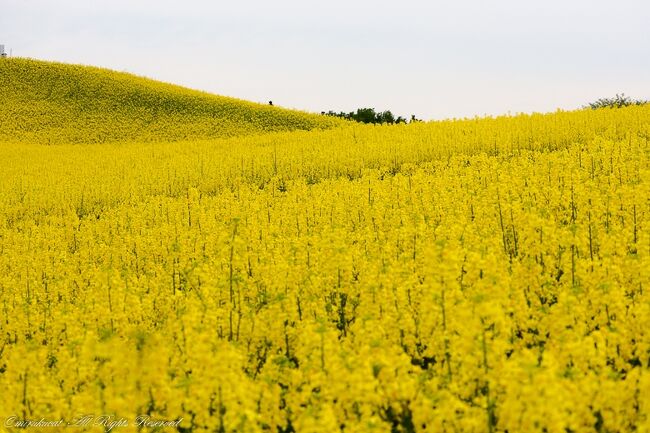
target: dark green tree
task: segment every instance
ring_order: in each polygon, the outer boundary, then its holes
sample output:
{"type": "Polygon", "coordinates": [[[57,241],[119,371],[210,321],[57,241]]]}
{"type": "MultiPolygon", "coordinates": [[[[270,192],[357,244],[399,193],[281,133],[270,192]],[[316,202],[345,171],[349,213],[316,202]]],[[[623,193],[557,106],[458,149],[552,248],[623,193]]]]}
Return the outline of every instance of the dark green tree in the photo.
{"type": "Polygon", "coordinates": [[[407,120],[401,116],[395,117],[395,115],[389,110],[378,112],[373,108],[360,108],[355,111],[347,113],[330,111],[326,112],[321,112],[321,114],[325,115],[338,117],[362,123],[373,124],[386,124],[407,123],[407,120]]]}
{"type": "Polygon", "coordinates": [[[644,100],[634,100],[624,94],[616,94],[615,98],[601,98],[595,101],[588,104],[585,108],[597,109],[606,107],[611,108],[619,108],[632,105],[643,105],[648,103],[650,101],[644,100]]]}

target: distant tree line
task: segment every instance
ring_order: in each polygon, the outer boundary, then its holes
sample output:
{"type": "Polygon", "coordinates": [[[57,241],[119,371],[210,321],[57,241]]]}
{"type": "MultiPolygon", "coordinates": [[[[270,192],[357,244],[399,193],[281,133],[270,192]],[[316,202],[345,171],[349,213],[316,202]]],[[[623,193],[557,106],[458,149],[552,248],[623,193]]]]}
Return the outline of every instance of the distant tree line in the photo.
{"type": "MultiPolygon", "coordinates": [[[[407,119],[401,116],[396,117],[390,110],[378,112],[373,108],[360,108],[355,111],[346,113],[347,112],[338,112],[330,111],[320,113],[324,115],[338,117],[363,123],[382,124],[392,124],[407,123],[407,119]]],[[[412,114],[410,122],[417,122],[421,121],[412,114]]]]}
{"type": "Polygon", "coordinates": [[[588,104],[585,108],[595,109],[608,107],[611,108],[619,108],[627,106],[636,105],[644,105],[649,103],[650,101],[646,100],[635,100],[629,97],[624,94],[616,94],[615,98],[601,98],[595,101],[588,104]]]}
{"type": "MultiPolygon", "coordinates": [[[[377,111],[373,108],[359,108],[355,111],[348,112],[322,111],[322,115],[337,117],[362,123],[383,124],[394,124],[420,122],[422,121],[414,116],[413,114],[409,120],[401,116],[395,116],[390,110],[382,111],[377,111]]],[[[649,104],[650,100],[643,100],[633,99],[623,94],[617,94],[612,98],[601,98],[593,102],[588,103],[584,108],[598,109],[607,107],[612,108],[619,108],[634,105],[642,105],[649,104]]]]}

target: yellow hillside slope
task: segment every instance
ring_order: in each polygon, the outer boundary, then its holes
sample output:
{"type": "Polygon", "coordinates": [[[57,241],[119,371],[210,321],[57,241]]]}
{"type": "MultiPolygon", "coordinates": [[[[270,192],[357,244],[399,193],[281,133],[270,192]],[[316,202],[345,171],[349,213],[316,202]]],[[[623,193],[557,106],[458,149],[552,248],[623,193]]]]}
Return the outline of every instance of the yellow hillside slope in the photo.
{"type": "Polygon", "coordinates": [[[28,142],[48,144],[116,142],[123,141],[169,141],[203,139],[245,135],[276,131],[306,130],[331,127],[340,124],[339,120],[323,116],[285,109],[214,95],[127,74],[100,68],[14,58],[0,60],[0,92],[2,99],[0,106],[0,142],[28,142]]]}

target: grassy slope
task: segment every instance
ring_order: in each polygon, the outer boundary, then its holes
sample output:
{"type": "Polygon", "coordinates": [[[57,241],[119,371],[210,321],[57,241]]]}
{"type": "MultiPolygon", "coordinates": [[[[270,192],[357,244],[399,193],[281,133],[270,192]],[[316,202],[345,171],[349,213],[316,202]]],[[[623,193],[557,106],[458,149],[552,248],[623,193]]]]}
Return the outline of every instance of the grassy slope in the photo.
{"type": "Polygon", "coordinates": [[[332,127],[342,123],[336,119],[209,94],[106,69],[16,58],[0,60],[0,91],[2,99],[0,106],[0,142],[31,142],[48,144],[135,141],[176,141],[247,135],[275,131],[307,130],[332,127]]]}

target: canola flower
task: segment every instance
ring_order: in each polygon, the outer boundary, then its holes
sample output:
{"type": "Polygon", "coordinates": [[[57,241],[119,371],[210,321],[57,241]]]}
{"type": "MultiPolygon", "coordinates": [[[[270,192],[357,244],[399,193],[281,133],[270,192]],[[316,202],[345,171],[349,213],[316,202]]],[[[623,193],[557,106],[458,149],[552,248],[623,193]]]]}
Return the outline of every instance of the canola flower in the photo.
{"type": "Polygon", "coordinates": [[[124,73],[93,67],[17,58],[4,58],[0,63],[0,142],[38,143],[43,144],[100,143],[132,141],[147,142],[164,142],[186,140],[196,140],[259,134],[274,131],[306,130],[338,126],[344,123],[338,119],[213,95],[124,73]]]}
{"type": "MultiPolygon", "coordinates": [[[[112,414],[118,419],[142,416],[182,422],[160,430],[190,432],[642,432],[650,430],[650,230],[650,108],[643,107],[465,120],[385,127],[350,125],[326,131],[290,132],[206,141],[45,146],[10,143],[0,145],[3,172],[0,193],[0,418],[71,420],[82,414],[112,414]]],[[[114,431],[138,431],[132,424],[114,431]]]]}

